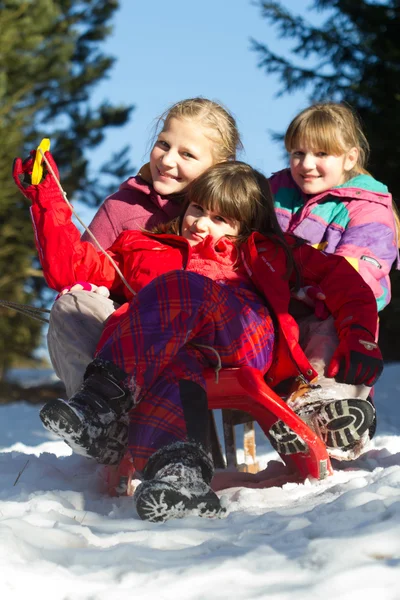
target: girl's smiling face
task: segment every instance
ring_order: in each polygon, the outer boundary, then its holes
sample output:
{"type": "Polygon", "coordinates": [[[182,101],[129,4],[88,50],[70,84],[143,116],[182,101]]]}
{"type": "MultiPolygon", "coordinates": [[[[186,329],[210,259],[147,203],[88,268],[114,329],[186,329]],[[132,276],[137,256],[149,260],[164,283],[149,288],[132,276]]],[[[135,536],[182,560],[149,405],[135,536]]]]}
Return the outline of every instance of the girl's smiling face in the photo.
{"type": "Polygon", "coordinates": [[[348,179],[348,175],[355,165],[358,157],[358,152],[356,148],[352,148],[347,152],[340,155],[334,155],[321,151],[313,150],[305,146],[297,148],[293,148],[290,153],[290,168],[293,178],[302,191],[306,194],[313,195],[321,193],[344,183],[348,179]]]}
{"type": "Polygon", "coordinates": [[[170,118],[166,122],[155,143],[150,155],[150,167],[154,188],[161,196],[182,193],[190,183],[215,162],[212,150],[215,144],[209,136],[210,132],[197,119],[175,118],[170,118]]]}
{"type": "Polygon", "coordinates": [[[188,240],[191,246],[195,246],[204,240],[207,236],[211,236],[214,242],[225,236],[238,236],[240,231],[240,223],[231,219],[226,218],[216,211],[206,209],[195,203],[190,203],[183,217],[181,235],[188,240]]]}

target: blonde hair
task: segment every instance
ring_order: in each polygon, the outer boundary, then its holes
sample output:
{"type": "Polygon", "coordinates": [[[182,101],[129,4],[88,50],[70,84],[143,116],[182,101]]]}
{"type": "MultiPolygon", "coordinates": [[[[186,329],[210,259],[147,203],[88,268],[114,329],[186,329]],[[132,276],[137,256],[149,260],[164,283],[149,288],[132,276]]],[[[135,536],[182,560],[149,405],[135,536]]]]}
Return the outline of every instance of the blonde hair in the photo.
{"type": "MultiPolygon", "coordinates": [[[[302,145],[309,147],[315,151],[322,150],[329,154],[338,156],[345,153],[355,146],[358,150],[358,159],[352,170],[344,174],[347,180],[359,174],[370,174],[366,169],[370,150],[369,143],[362,129],[361,124],[356,114],[350,107],[343,104],[326,102],[314,104],[300,112],[291,122],[286,132],[284,139],[285,147],[288,152],[302,147],[302,145]]],[[[392,206],[399,247],[400,245],[400,216],[396,204],[392,200],[392,206]]]]}
{"type": "Polygon", "coordinates": [[[343,104],[327,102],[314,104],[300,112],[291,122],[286,132],[284,140],[287,152],[306,146],[316,151],[323,151],[328,154],[338,156],[344,154],[354,147],[358,148],[358,159],[352,170],[345,175],[349,179],[358,174],[369,174],[366,168],[370,149],[368,141],[362,129],[360,121],[351,108],[343,104]]]}
{"type": "Polygon", "coordinates": [[[171,118],[194,120],[198,121],[202,126],[208,130],[208,136],[214,144],[212,154],[216,162],[224,162],[230,160],[235,160],[237,152],[243,148],[236,122],[233,116],[220,104],[214,101],[201,97],[197,97],[178,102],[165,111],[157,120],[156,132],[169,123],[168,122],[171,118]]]}

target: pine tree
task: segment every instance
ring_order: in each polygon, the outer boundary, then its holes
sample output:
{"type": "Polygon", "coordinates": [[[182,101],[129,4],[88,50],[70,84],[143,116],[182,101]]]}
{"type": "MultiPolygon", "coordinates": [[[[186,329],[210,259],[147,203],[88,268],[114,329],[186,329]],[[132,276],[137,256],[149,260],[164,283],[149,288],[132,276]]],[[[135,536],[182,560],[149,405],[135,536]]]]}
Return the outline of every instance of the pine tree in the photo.
{"type": "MultiPolygon", "coordinates": [[[[371,148],[371,154],[368,169],[378,179],[387,185],[396,203],[400,208],[400,180],[398,176],[398,166],[400,162],[400,146],[398,142],[398,132],[400,128],[400,5],[399,0],[315,0],[309,11],[318,11],[327,18],[318,27],[302,16],[292,13],[286,9],[283,2],[259,2],[262,17],[275,27],[282,38],[290,40],[291,47],[285,56],[274,53],[269,46],[254,40],[251,45],[260,57],[259,65],[268,74],[276,74],[281,82],[280,95],[300,90],[307,90],[310,103],[318,101],[344,101],[354,108],[360,117],[371,148]]],[[[387,359],[400,360],[400,351],[397,341],[400,335],[400,277],[398,272],[392,272],[393,301],[382,313],[380,343],[387,359]]]]}
{"type": "MultiPolygon", "coordinates": [[[[2,300],[43,305],[48,297],[37,259],[29,213],[29,204],[18,191],[11,177],[12,160],[17,156],[27,156],[43,137],[51,137],[52,149],[56,155],[63,185],[70,199],[79,198],[94,205],[98,204],[118,182],[111,179],[114,173],[119,181],[126,175],[130,166],[127,159],[127,147],[112,156],[108,164],[103,166],[95,176],[89,176],[87,152],[102,143],[107,128],[124,125],[132,110],[131,106],[111,106],[107,101],[94,108],[90,103],[91,94],[96,84],[107,76],[115,60],[101,52],[101,43],[111,32],[110,22],[119,4],[117,0],[28,0],[0,0],[0,296],[2,300]],[[106,174],[108,179],[102,179],[100,173],[106,174]]],[[[0,376],[17,357],[30,356],[39,343],[41,327],[40,323],[6,309],[0,308],[0,376]]]]}

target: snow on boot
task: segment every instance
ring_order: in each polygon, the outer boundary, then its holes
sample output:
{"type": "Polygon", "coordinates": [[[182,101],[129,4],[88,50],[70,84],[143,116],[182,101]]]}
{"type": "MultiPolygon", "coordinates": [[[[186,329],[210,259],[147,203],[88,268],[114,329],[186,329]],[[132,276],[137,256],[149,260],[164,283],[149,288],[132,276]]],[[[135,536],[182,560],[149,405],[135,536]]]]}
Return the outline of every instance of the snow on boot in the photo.
{"type": "MultiPolygon", "coordinates": [[[[359,445],[361,440],[365,438],[375,418],[375,409],[370,401],[357,398],[338,399],[327,402],[316,402],[305,405],[300,409],[296,410],[296,414],[322,439],[328,450],[350,451],[359,445]]],[[[279,420],[269,430],[271,444],[280,454],[287,455],[306,451],[307,447],[303,440],[288,427],[284,422],[279,420]]],[[[352,454],[347,458],[353,458],[352,454]]],[[[346,458],[344,453],[342,459],[346,458]]]]}
{"type": "Polygon", "coordinates": [[[139,518],[153,522],[163,522],[172,518],[182,518],[189,515],[210,518],[222,517],[226,510],[221,507],[219,499],[210,486],[214,470],[212,461],[199,444],[179,441],[164,447],[151,456],[143,472],[144,482],[139,485],[134,494],[134,499],[139,518]]]}
{"type": "Polygon", "coordinates": [[[133,405],[133,398],[131,392],[124,383],[127,378],[127,374],[111,362],[95,359],[88,367],[85,373],[84,381],[80,388],[69,400],[57,399],[47,402],[40,411],[40,417],[45,428],[61,437],[76,453],[93,458],[101,464],[117,464],[125,453],[128,437],[128,412],[133,405]]]}

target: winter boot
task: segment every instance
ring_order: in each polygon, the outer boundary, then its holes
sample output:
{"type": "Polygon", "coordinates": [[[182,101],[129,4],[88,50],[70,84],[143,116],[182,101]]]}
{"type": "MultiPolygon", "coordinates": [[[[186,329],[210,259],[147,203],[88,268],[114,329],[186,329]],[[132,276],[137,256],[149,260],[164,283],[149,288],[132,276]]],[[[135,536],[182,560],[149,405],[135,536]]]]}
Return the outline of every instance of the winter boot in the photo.
{"type": "Polygon", "coordinates": [[[48,401],[40,411],[40,417],[45,428],[60,436],[76,453],[93,458],[101,464],[118,464],[125,452],[128,439],[128,412],[133,406],[132,394],[124,382],[128,375],[113,363],[96,358],[87,368],[82,386],[69,400],[59,399],[48,401]]]}
{"type": "MultiPolygon", "coordinates": [[[[347,459],[355,458],[360,452],[352,453],[353,449],[363,446],[375,418],[375,409],[372,403],[367,400],[357,398],[339,399],[322,402],[315,401],[304,405],[294,412],[322,439],[326,446],[330,455],[338,458],[347,459]]],[[[279,454],[286,455],[307,451],[307,446],[303,440],[288,427],[284,421],[279,420],[269,429],[270,441],[279,454]]]]}
{"type": "Polygon", "coordinates": [[[222,517],[225,511],[221,506],[219,498],[213,491],[210,486],[214,470],[212,460],[198,443],[178,441],[160,449],[150,457],[143,472],[143,481],[135,491],[134,498],[138,514],[141,519],[153,522],[163,522],[172,518],[182,518],[189,515],[211,518],[222,517]]]}

